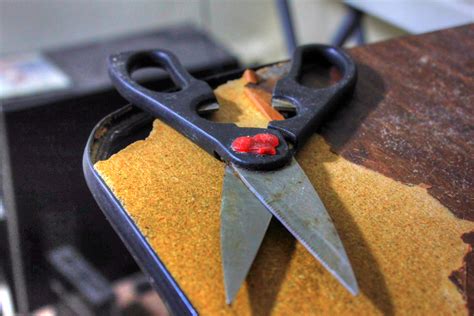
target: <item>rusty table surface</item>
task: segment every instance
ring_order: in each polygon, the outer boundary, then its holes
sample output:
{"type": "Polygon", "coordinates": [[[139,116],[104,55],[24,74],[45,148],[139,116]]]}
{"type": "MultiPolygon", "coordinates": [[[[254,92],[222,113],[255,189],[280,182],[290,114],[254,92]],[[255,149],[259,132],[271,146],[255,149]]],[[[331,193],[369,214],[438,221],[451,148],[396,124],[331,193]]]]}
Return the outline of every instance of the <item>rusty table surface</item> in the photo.
{"type": "MultiPolygon", "coordinates": [[[[458,218],[474,222],[474,24],[416,36],[409,36],[365,46],[349,49],[350,54],[357,62],[359,78],[353,99],[337,113],[323,129],[322,134],[334,152],[353,162],[374,170],[403,183],[423,186],[458,218]]],[[[474,243],[474,231],[460,236],[468,246],[469,250],[465,258],[465,266],[453,272],[450,278],[464,295],[469,309],[474,313],[474,255],[470,251],[474,243]]],[[[265,80],[251,87],[269,101],[274,83],[286,72],[285,65],[260,71],[265,80]]]]}
{"type": "MultiPolygon", "coordinates": [[[[418,36],[411,36],[363,47],[351,49],[350,54],[358,61],[359,81],[353,102],[342,110],[349,113],[340,116],[323,130],[323,135],[335,151],[347,159],[405,183],[426,186],[430,194],[437,199],[456,216],[474,222],[474,24],[418,36]]],[[[465,259],[466,266],[453,273],[451,278],[465,294],[470,311],[474,313],[474,256],[468,252],[465,259]]],[[[459,236],[468,244],[474,245],[474,233],[459,236]]]]}

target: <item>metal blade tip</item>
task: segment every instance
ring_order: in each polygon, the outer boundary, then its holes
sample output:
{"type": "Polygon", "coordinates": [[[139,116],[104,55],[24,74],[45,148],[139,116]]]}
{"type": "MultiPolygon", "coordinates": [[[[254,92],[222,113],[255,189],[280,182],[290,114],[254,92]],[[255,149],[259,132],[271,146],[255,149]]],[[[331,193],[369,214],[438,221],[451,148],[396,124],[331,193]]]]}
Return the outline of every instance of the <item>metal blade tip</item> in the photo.
{"type": "Polygon", "coordinates": [[[291,163],[281,169],[265,172],[252,171],[233,165],[234,170],[238,173],[241,179],[253,193],[273,214],[307,249],[353,296],[358,294],[359,290],[355,276],[341,240],[333,223],[325,207],[311,183],[294,158],[291,163]]]}
{"type": "Polygon", "coordinates": [[[233,302],[238,291],[240,287],[235,288],[231,288],[227,286],[227,283],[225,287],[226,295],[226,304],[229,305],[233,302]]]}

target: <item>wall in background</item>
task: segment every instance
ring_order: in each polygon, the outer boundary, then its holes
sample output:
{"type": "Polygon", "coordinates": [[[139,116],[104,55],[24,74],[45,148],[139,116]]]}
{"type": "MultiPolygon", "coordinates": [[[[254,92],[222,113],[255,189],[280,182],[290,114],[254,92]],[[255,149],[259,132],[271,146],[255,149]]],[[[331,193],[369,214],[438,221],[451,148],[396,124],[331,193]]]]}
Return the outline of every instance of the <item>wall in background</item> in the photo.
{"type": "MultiPolygon", "coordinates": [[[[0,54],[22,51],[41,50],[95,40],[111,36],[158,28],[177,23],[192,23],[208,31],[217,39],[231,50],[245,63],[264,63],[285,58],[287,54],[284,44],[275,4],[273,0],[191,0],[184,1],[160,0],[44,0],[40,1],[28,0],[0,0],[0,54]]],[[[315,42],[329,42],[345,13],[345,9],[341,1],[321,0],[295,0],[290,2],[300,43],[315,42]]],[[[369,42],[400,35],[404,32],[368,17],[365,21],[369,42]]]]}
{"type": "Polygon", "coordinates": [[[0,52],[6,52],[41,49],[73,44],[116,35],[154,28],[179,22],[199,23],[199,1],[184,2],[135,0],[44,0],[40,1],[28,0],[0,0],[0,52]]]}
{"type": "MultiPolygon", "coordinates": [[[[326,43],[330,42],[344,17],[347,11],[346,7],[340,1],[322,0],[315,1],[307,0],[297,0],[291,2],[295,20],[296,32],[301,43],[320,42],[326,43]]],[[[366,35],[366,39],[369,43],[407,34],[406,32],[389,25],[375,18],[369,16],[365,16],[363,22],[366,35]]]]}

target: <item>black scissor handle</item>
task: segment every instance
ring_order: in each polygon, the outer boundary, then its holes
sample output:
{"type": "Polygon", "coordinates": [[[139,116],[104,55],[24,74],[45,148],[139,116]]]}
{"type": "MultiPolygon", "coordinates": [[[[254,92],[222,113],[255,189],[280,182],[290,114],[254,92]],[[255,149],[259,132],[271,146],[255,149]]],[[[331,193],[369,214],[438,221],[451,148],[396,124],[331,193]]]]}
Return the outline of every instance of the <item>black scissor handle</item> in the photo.
{"type": "Polygon", "coordinates": [[[197,80],[188,73],[174,54],[164,50],[151,50],[149,51],[126,52],[113,55],[109,57],[109,74],[117,90],[129,101],[135,105],[156,116],[160,117],[170,110],[177,112],[176,114],[190,110],[194,107],[207,101],[211,102],[214,98],[213,89],[204,81],[197,80]],[[148,89],[132,79],[131,74],[136,70],[147,67],[158,67],[166,71],[175,85],[180,90],[169,93],[167,92],[160,92],[148,89]]]}
{"type": "Polygon", "coordinates": [[[296,107],[296,115],[285,120],[270,122],[269,128],[275,129],[279,131],[284,135],[286,139],[292,142],[296,150],[301,147],[312,134],[316,131],[327,116],[342,100],[353,92],[355,86],[357,75],[356,66],[352,59],[340,48],[332,46],[316,44],[299,46],[295,51],[292,57],[291,66],[288,75],[278,81],[274,89],[272,100],[282,100],[290,103],[296,107]],[[321,64],[321,62],[327,62],[337,68],[342,74],[342,78],[336,83],[325,88],[315,89],[301,85],[300,81],[304,65],[311,64],[321,64]]]}
{"type": "Polygon", "coordinates": [[[191,76],[172,53],[165,50],[152,50],[116,54],[109,57],[109,74],[114,85],[120,94],[131,103],[152,114],[168,124],[205,150],[211,154],[219,157],[226,162],[231,162],[246,168],[258,170],[268,170],[280,167],[287,163],[292,155],[284,138],[278,130],[254,128],[239,128],[234,124],[213,122],[198,116],[197,109],[202,105],[216,101],[212,88],[204,81],[198,80],[191,76]],[[276,149],[276,155],[258,155],[234,152],[231,145],[236,138],[243,136],[253,136],[262,133],[274,134],[279,140],[279,145],[276,149]],[[149,66],[159,67],[166,71],[180,90],[175,92],[157,92],[144,87],[131,78],[131,73],[135,70],[149,66]]]}

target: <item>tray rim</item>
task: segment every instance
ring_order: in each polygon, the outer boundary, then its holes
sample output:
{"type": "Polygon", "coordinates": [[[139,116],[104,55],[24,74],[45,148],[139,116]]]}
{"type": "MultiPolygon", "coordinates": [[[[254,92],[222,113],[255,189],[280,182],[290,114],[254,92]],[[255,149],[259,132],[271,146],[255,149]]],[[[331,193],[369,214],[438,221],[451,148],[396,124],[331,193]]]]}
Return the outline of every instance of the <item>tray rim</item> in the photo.
{"type": "Polygon", "coordinates": [[[97,203],[109,222],[124,244],[140,268],[145,274],[154,288],[162,299],[167,308],[172,314],[183,315],[199,315],[194,307],[181,289],[157,254],[140,231],[131,217],[94,167],[93,156],[94,147],[101,139],[96,137],[98,131],[106,125],[111,123],[115,117],[125,115],[129,113],[131,106],[128,105],[104,117],[94,128],[91,133],[87,142],[83,157],[83,168],[84,174],[88,187],[97,203]]]}

